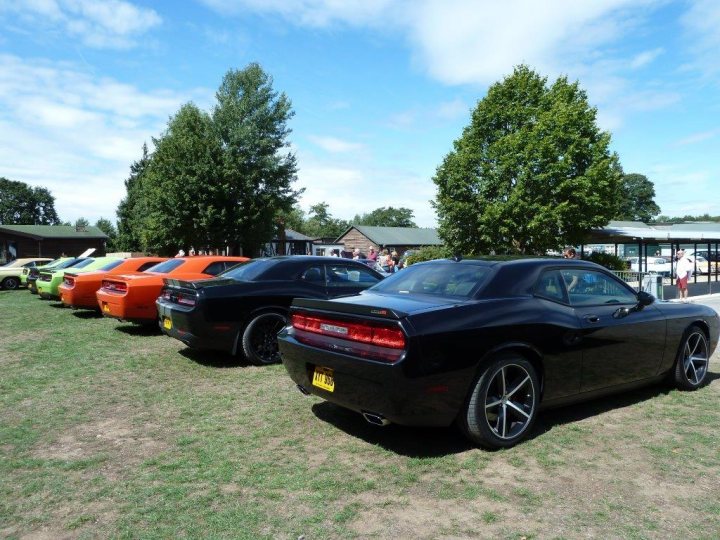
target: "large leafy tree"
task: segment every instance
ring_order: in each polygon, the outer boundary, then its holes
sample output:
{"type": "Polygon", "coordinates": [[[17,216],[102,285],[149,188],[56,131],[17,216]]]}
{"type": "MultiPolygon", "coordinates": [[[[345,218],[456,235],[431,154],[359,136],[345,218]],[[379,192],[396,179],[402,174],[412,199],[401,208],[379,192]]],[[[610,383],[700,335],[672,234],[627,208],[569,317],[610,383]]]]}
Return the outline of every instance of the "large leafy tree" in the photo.
{"type": "Polygon", "coordinates": [[[329,213],[329,205],[323,201],[310,207],[308,219],[305,220],[304,227],[302,232],[308,236],[316,238],[336,238],[342,234],[349,226],[348,222],[341,219],[335,218],[329,213]]]}
{"type": "Polygon", "coordinates": [[[115,251],[116,247],[117,237],[117,231],[113,223],[109,220],[105,218],[101,217],[96,221],[95,226],[97,227],[109,237],[106,243],[106,251],[111,252],[115,251]]]}
{"type": "Polygon", "coordinates": [[[254,63],[242,70],[231,70],[226,74],[216,95],[217,102],[212,115],[212,124],[221,152],[215,183],[223,195],[224,204],[220,210],[222,232],[228,243],[242,247],[245,253],[253,254],[274,235],[277,224],[275,218],[279,210],[290,211],[299,193],[291,188],[296,179],[297,167],[295,155],[290,151],[288,138],[290,131],[287,124],[294,114],[286,94],[277,92],[272,88],[273,79],[254,63]]]}
{"type": "Polygon", "coordinates": [[[155,141],[155,150],[150,163],[142,178],[142,187],[144,195],[141,240],[146,250],[153,252],[171,254],[181,248],[225,245],[226,196],[218,179],[221,150],[209,115],[201,111],[192,103],[184,104],[170,121],[166,132],[155,141]]]}
{"type": "Polygon", "coordinates": [[[634,174],[627,174],[622,177],[618,210],[615,218],[622,220],[641,221],[647,223],[660,213],[660,207],[654,202],[655,192],[654,185],[645,175],[633,173],[634,174]]]}
{"type": "Polygon", "coordinates": [[[145,212],[145,201],[142,180],[149,166],[151,159],[146,142],[142,148],[142,157],[131,165],[129,177],[125,181],[126,195],[120,203],[116,212],[118,219],[118,230],[115,248],[122,251],[137,252],[143,249],[141,236],[144,224],[145,212]]]}
{"type": "Polygon", "coordinates": [[[389,207],[380,207],[368,213],[360,215],[356,215],[352,222],[357,225],[377,226],[398,227],[417,227],[413,220],[414,215],[413,210],[403,207],[395,208],[391,206],[389,207]]]}
{"type": "Polygon", "coordinates": [[[584,90],[562,77],[549,86],[546,79],[525,66],[519,66],[504,80],[491,86],[486,97],[479,101],[472,114],[471,121],[437,170],[434,180],[438,191],[434,203],[439,219],[439,234],[455,253],[541,253],[568,244],[580,244],[590,228],[604,226],[616,213],[618,188],[622,173],[617,156],[609,151],[610,135],[596,126],[596,110],[589,105],[584,90]]]}
{"type": "Polygon", "coordinates": [[[32,187],[25,183],[0,177],[0,224],[35,225],[58,225],[60,221],[54,207],[54,198],[47,188],[39,187],[32,187]]]}

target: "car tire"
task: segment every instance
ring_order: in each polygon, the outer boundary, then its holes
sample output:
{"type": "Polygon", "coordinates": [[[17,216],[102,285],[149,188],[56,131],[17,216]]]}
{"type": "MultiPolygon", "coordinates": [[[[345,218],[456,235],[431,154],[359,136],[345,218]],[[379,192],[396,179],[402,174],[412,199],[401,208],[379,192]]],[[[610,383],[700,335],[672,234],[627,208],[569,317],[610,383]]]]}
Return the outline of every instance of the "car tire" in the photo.
{"type": "Polygon", "coordinates": [[[535,367],[525,358],[516,354],[505,354],[492,359],[477,379],[459,419],[459,425],[467,437],[476,444],[487,449],[508,448],[518,443],[529,434],[537,415],[540,389],[539,380],[535,367]]]}
{"type": "Polygon", "coordinates": [[[286,325],[287,321],[286,315],[279,312],[272,311],[255,315],[245,327],[242,333],[241,342],[243,354],[249,363],[260,366],[279,363],[280,359],[277,338],[278,332],[286,325]]]}
{"type": "Polygon", "coordinates": [[[14,277],[6,277],[2,282],[2,288],[6,290],[17,290],[20,284],[20,280],[14,277]]]}
{"type": "Polygon", "coordinates": [[[677,354],[674,371],[674,382],[676,387],[682,390],[695,390],[701,387],[707,380],[710,356],[707,338],[703,330],[696,325],[692,325],[685,331],[677,354]]]}

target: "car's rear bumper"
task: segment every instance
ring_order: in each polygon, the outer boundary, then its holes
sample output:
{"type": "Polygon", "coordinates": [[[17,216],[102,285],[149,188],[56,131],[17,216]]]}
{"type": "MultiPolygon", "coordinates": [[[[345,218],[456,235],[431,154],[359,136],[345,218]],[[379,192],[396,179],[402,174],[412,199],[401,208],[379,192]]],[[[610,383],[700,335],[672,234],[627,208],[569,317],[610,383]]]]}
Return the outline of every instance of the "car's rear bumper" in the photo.
{"type": "Polygon", "coordinates": [[[235,352],[238,329],[236,325],[224,324],[211,324],[204,321],[197,322],[198,314],[170,304],[159,299],[156,303],[159,319],[158,323],[161,330],[164,334],[179,340],[189,347],[196,349],[221,351],[231,354],[235,352]]]}
{"type": "Polygon", "coordinates": [[[131,322],[141,324],[149,324],[154,323],[157,319],[157,312],[155,306],[140,306],[134,305],[131,298],[126,295],[118,295],[106,293],[98,291],[96,295],[98,306],[103,316],[117,319],[121,321],[131,322]]]}
{"type": "Polygon", "coordinates": [[[98,310],[100,309],[95,295],[95,291],[85,291],[79,290],[77,286],[70,289],[61,285],[59,288],[59,292],[60,300],[66,305],[74,309],[81,309],[98,310]]]}
{"type": "Polygon", "coordinates": [[[396,364],[365,360],[337,352],[315,348],[299,342],[285,329],[279,333],[278,340],[282,361],[292,380],[305,391],[356,412],[380,415],[391,422],[403,425],[426,426],[447,426],[453,422],[464,401],[464,396],[459,396],[447,382],[447,378],[436,375],[412,378],[405,376],[401,363],[408,362],[408,357],[396,364]],[[333,369],[334,388],[332,392],[313,385],[313,374],[316,367],[333,369]]]}

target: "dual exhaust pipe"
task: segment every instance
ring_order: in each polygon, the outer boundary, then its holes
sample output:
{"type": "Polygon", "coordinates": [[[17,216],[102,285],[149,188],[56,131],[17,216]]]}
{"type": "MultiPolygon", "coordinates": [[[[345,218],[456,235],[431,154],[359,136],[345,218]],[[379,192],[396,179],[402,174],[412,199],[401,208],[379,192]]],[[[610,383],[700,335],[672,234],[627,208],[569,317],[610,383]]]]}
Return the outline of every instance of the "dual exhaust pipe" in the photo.
{"type": "MultiPolygon", "coordinates": [[[[361,414],[365,420],[369,423],[373,425],[380,426],[388,426],[391,422],[381,414],[366,411],[362,411],[361,414]]],[[[310,393],[303,385],[297,384],[296,386],[301,393],[305,395],[310,395],[310,393]]]]}

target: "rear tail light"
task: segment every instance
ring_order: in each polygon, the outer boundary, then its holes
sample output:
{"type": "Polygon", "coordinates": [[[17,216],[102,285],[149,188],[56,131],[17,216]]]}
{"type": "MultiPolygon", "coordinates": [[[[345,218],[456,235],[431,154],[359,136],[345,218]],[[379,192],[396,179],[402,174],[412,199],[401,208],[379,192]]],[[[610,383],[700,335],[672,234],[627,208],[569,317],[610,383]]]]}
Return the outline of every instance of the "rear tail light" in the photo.
{"type": "Polygon", "coordinates": [[[74,277],[66,276],[64,278],[64,285],[65,285],[69,288],[73,288],[75,284],[75,279],[74,277]]]}
{"type": "Polygon", "coordinates": [[[52,274],[46,273],[40,273],[38,279],[41,281],[51,281],[52,279],[52,274]]]}
{"type": "Polygon", "coordinates": [[[163,289],[163,290],[160,296],[162,299],[172,303],[176,303],[182,305],[193,307],[197,304],[197,295],[189,293],[181,292],[171,289],[163,289]]]}
{"type": "Polygon", "coordinates": [[[116,293],[127,293],[127,283],[118,281],[102,280],[102,288],[109,292],[116,293]]]}
{"type": "Polygon", "coordinates": [[[400,359],[404,352],[406,345],[406,336],[399,326],[389,324],[377,323],[373,321],[351,322],[310,315],[296,313],[291,316],[292,327],[297,330],[296,335],[299,341],[324,348],[343,351],[361,356],[392,363],[400,359]]]}

